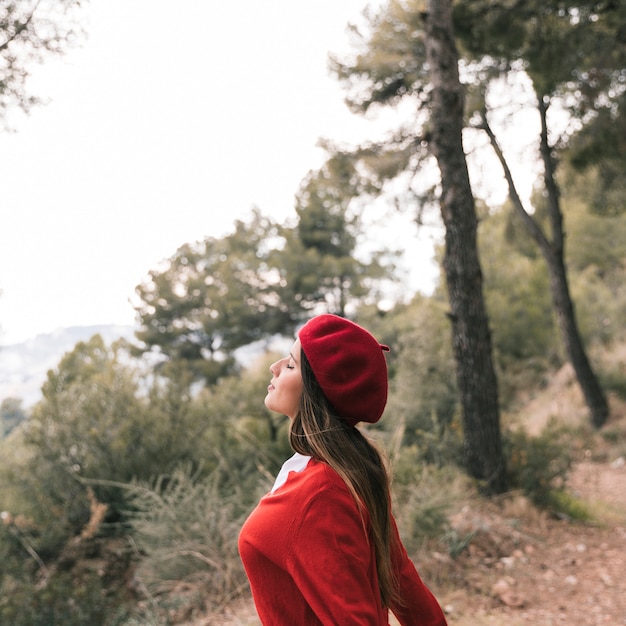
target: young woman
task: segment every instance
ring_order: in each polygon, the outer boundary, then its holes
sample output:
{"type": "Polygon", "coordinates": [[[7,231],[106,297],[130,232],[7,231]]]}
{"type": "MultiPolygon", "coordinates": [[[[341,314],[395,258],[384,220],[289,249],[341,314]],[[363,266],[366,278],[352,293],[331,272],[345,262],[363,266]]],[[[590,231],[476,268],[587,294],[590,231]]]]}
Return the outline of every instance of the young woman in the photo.
{"type": "Polygon", "coordinates": [[[239,547],[260,619],[265,626],[388,626],[388,613],[390,609],[403,626],[445,626],[446,622],[439,604],[421,580],[400,539],[391,511],[388,476],[381,455],[356,427],[357,422],[378,422],[387,401],[387,368],[384,352],[389,350],[362,327],[342,317],[321,314],[304,325],[288,355],[270,366],[272,377],[265,400],[266,407],[290,417],[290,443],[296,453],[283,466],[270,493],[263,497],[244,525],[239,536],[239,547]]]}

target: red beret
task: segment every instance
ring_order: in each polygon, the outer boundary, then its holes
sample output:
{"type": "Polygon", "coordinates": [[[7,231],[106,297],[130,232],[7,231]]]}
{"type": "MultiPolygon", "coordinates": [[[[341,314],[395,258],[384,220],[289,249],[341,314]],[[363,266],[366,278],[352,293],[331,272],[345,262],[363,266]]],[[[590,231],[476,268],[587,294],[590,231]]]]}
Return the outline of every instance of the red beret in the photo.
{"type": "Polygon", "coordinates": [[[339,416],[347,423],[352,426],[361,421],[376,423],[380,418],[387,402],[388,384],[387,364],[383,351],[389,351],[388,347],[379,343],[369,332],[357,324],[337,315],[324,314],[313,318],[304,325],[298,334],[302,348],[323,391],[339,416]]]}

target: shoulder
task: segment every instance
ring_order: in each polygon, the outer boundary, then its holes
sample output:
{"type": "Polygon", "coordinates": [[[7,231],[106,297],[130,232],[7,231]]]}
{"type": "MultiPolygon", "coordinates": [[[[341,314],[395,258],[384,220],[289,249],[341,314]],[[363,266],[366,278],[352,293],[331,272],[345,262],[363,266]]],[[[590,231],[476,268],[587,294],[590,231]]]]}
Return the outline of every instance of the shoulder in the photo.
{"type": "Polygon", "coordinates": [[[324,462],[312,459],[302,476],[302,484],[298,490],[302,499],[300,508],[301,512],[300,525],[314,521],[316,524],[324,520],[333,525],[341,519],[344,524],[355,524],[361,527],[368,522],[369,516],[364,506],[359,506],[352,492],[338,472],[324,462]]]}
{"type": "Polygon", "coordinates": [[[318,494],[328,495],[333,494],[341,498],[348,498],[352,501],[354,500],[348,487],[343,479],[336,470],[331,467],[326,463],[315,459],[311,459],[303,475],[308,487],[311,491],[311,495],[318,494]]]}
{"type": "Polygon", "coordinates": [[[293,509],[297,508],[303,514],[310,509],[326,508],[340,506],[355,510],[359,508],[350,490],[340,475],[325,462],[311,458],[303,470],[296,472],[290,472],[285,482],[272,493],[265,497],[264,500],[272,501],[277,505],[279,501],[293,509]]]}
{"type": "Polygon", "coordinates": [[[349,516],[362,523],[363,511],[358,505],[352,493],[340,475],[325,462],[311,458],[302,470],[289,472],[284,483],[275,490],[262,498],[258,508],[275,518],[283,517],[285,521],[279,525],[284,529],[288,527],[294,530],[299,529],[303,523],[313,520],[317,522],[333,515],[349,516]]]}

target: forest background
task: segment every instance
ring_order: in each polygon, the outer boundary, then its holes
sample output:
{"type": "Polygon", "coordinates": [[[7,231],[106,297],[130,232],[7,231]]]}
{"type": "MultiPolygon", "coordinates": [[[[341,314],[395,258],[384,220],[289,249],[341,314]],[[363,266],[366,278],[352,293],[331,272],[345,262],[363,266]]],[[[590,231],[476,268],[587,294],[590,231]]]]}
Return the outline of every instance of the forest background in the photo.
{"type": "MultiPolygon", "coordinates": [[[[456,558],[471,545],[472,535],[459,536],[449,522],[460,491],[470,489],[487,498],[521,491],[537,506],[572,519],[592,519],[592,513],[565,486],[583,433],[605,433],[617,459],[626,452],[609,410],[612,398],[626,398],[626,375],[619,354],[626,318],[624,193],[624,7],[612,2],[456,3],[391,2],[365,15],[362,27],[353,29],[353,56],[331,59],[330,68],[346,88],[348,105],[357,113],[379,106],[398,110],[397,125],[386,138],[349,147],[324,142],[327,158],[321,168],[306,173],[296,194],[295,218],[280,224],[257,210],[225,236],[186,243],[136,287],[137,339],[108,345],[98,336],[76,345],[47,376],[40,402],[27,413],[17,397],[2,400],[2,493],[0,622],[16,624],[82,624],[181,623],[196,614],[218,614],[248,588],[236,551],[237,530],[289,453],[285,420],[262,407],[270,362],[308,316],[327,311],[352,317],[393,348],[389,358],[391,395],[384,419],[367,432],[384,444],[393,465],[395,506],[403,536],[411,552],[436,539],[456,558]],[[501,170],[483,169],[482,177],[505,175],[511,199],[502,206],[490,206],[474,185],[467,239],[454,240],[448,192],[462,188],[446,179],[437,91],[447,92],[444,77],[436,74],[436,14],[457,34],[446,51],[458,55],[466,158],[470,169],[479,167],[485,150],[494,150],[501,170]],[[431,296],[409,293],[393,267],[397,251],[378,246],[375,230],[363,226],[363,209],[373,201],[414,215],[417,222],[440,224],[446,233],[438,252],[442,277],[431,296]],[[569,363],[583,389],[571,336],[577,339],[608,408],[604,414],[588,402],[585,422],[559,414],[537,433],[526,430],[519,408],[569,363]],[[524,207],[498,138],[532,113],[538,179],[532,201],[524,207]],[[459,329],[456,308],[465,295],[483,305],[488,322],[487,365],[459,356],[459,338],[472,340],[480,324],[459,329]],[[474,415],[462,388],[468,377],[492,368],[498,385],[484,385],[482,397],[495,394],[489,413],[474,415]],[[471,264],[450,260],[473,258],[473,245],[481,268],[462,284],[473,291],[464,295],[449,288],[471,264]],[[576,307],[568,314],[562,287],[576,307]],[[80,568],[90,558],[99,567],[80,568]]],[[[37,37],[18,13],[3,14],[3,32],[13,33],[1,50],[21,34],[37,37]]],[[[13,92],[4,90],[4,106],[27,106],[19,71],[13,92]]],[[[29,42],[22,42],[14,57],[5,55],[5,86],[29,42]]],[[[68,36],[64,29],[48,40],[53,53],[68,36]]],[[[449,128],[458,124],[449,108],[449,128]]]]}

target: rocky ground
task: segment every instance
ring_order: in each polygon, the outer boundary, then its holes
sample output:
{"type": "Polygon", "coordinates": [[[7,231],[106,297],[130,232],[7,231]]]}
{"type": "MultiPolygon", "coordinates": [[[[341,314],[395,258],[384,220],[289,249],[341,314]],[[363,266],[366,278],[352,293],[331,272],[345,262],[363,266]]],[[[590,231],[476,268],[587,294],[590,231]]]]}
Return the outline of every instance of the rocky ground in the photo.
{"type": "MultiPolygon", "coordinates": [[[[523,498],[512,494],[499,501],[466,503],[450,520],[461,532],[473,534],[467,550],[451,563],[444,557],[439,572],[434,571],[440,591],[438,595],[447,613],[449,624],[459,626],[517,626],[529,624],[548,626],[565,624],[569,626],[626,625],[626,403],[611,396],[611,419],[598,433],[583,427],[572,451],[575,461],[566,488],[584,504],[593,517],[592,521],[585,523],[557,517],[545,511],[540,511],[523,498]]],[[[545,427],[550,416],[560,416],[570,424],[584,424],[587,417],[580,391],[569,368],[565,367],[542,394],[526,404],[520,415],[527,431],[537,434],[545,427]]]]}
{"type": "Polygon", "coordinates": [[[626,468],[619,458],[612,463],[587,461],[580,464],[572,472],[570,486],[591,504],[599,519],[593,524],[577,523],[552,517],[545,513],[540,513],[521,498],[511,498],[504,501],[462,511],[460,525],[476,533],[466,552],[457,559],[453,567],[444,569],[453,578],[442,582],[440,599],[448,615],[449,623],[461,626],[498,625],[515,626],[526,624],[585,626],[626,624],[626,468]]]}

